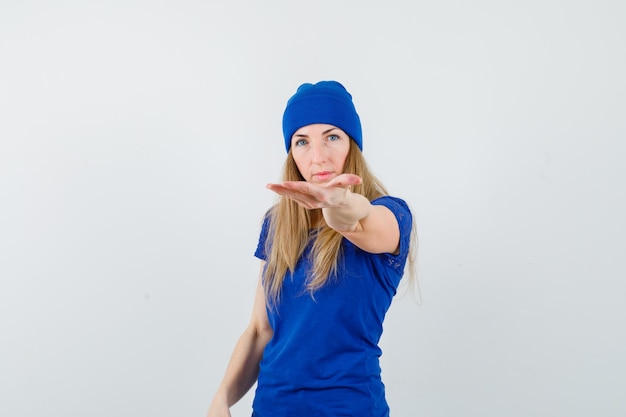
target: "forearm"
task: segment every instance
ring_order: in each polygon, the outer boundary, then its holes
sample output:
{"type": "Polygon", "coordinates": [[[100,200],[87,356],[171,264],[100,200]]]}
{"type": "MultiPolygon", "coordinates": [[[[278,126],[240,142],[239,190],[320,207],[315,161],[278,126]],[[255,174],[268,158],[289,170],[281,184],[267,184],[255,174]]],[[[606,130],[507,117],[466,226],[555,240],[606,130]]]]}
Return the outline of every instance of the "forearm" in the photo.
{"type": "Polygon", "coordinates": [[[335,207],[327,208],[322,208],[324,218],[329,227],[339,232],[350,232],[354,231],[358,228],[360,220],[364,219],[371,211],[371,204],[367,198],[360,194],[354,193],[347,191],[346,197],[343,203],[335,207]]]}
{"type": "Polygon", "coordinates": [[[258,376],[259,370],[259,364],[262,357],[264,348],[272,334],[262,333],[250,326],[241,336],[236,345],[228,365],[222,382],[214,398],[213,402],[221,402],[230,407],[242,398],[254,384],[258,376]]]}

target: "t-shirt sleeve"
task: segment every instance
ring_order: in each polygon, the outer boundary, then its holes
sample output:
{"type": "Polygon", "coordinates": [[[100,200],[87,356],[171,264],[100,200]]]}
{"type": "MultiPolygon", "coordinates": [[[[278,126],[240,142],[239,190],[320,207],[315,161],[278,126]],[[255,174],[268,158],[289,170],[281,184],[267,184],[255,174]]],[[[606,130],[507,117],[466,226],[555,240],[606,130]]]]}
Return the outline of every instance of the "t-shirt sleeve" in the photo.
{"type": "Polygon", "coordinates": [[[268,235],[269,230],[270,216],[269,210],[264,217],[258,242],[256,250],[253,255],[261,260],[267,260],[266,247],[266,243],[268,235]]]}
{"type": "Polygon", "coordinates": [[[388,196],[385,196],[372,201],[372,205],[382,205],[390,209],[396,218],[399,226],[400,235],[399,252],[397,255],[388,253],[382,255],[387,258],[388,264],[402,274],[409,254],[413,220],[411,212],[406,202],[400,198],[388,196]]]}

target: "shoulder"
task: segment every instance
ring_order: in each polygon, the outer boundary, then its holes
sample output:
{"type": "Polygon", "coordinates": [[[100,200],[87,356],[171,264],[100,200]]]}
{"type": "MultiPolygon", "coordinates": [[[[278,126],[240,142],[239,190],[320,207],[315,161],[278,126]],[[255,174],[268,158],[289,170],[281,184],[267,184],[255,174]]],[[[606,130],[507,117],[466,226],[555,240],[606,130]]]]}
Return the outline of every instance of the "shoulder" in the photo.
{"type": "Polygon", "coordinates": [[[274,206],[268,209],[263,217],[262,222],[260,229],[259,239],[255,253],[256,257],[262,260],[266,260],[267,256],[266,249],[266,242],[268,241],[268,237],[270,233],[271,223],[273,215],[276,206],[274,206]]]}
{"type": "Polygon", "coordinates": [[[269,229],[270,225],[271,224],[276,213],[277,207],[277,205],[273,205],[273,206],[266,210],[266,211],[262,219],[261,226],[262,232],[263,232],[267,233],[267,229],[269,229]]]}
{"type": "Polygon", "coordinates": [[[388,208],[394,215],[398,224],[402,240],[408,239],[413,226],[413,216],[409,207],[405,200],[394,196],[387,195],[376,199],[370,202],[373,205],[379,205],[388,208]]]}
{"type": "Polygon", "coordinates": [[[401,215],[412,217],[412,215],[409,207],[405,200],[394,196],[383,196],[373,200],[371,202],[372,205],[381,205],[386,207],[392,211],[396,216],[401,215]]]}

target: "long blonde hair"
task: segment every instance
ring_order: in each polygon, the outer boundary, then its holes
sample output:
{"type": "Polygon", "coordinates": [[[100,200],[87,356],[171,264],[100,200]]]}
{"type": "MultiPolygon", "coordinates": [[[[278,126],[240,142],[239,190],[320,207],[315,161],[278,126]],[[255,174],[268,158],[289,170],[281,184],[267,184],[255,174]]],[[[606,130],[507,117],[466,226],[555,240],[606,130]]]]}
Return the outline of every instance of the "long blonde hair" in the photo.
{"type": "MultiPolygon", "coordinates": [[[[280,197],[279,201],[270,211],[270,223],[266,246],[267,260],[263,278],[268,305],[273,306],[279,301],[284,278],[287,272],[293,272],[310,239],[314,239],[311,254],[312,266],[306,288],[312,293],[324,286],[335,273],[341,254],[341,244],[343,236],[321,221],[322,225],[313,235],[310,234],[313,228],[322,217],[321,209],[308,210],[300,206],[294,201],[286,197],[280,197]]],[[[350,147],[344,166],[344,173],[352,173],[362,178],[362,184],[352,186],[352,192],[362,194],[370,201],[389,194],[383,184],[371,172],[358,146],[351,139],[350,147]]],[[[283,169],[282,181],[304,181],[293,158],[290,150],[283,169]]],[[[414,277],[414,251],[411,251],[408,261],[410,276],[414,277]]],[[[411,247],[415,247],[415,233],[412,233],[411,247]]]]}

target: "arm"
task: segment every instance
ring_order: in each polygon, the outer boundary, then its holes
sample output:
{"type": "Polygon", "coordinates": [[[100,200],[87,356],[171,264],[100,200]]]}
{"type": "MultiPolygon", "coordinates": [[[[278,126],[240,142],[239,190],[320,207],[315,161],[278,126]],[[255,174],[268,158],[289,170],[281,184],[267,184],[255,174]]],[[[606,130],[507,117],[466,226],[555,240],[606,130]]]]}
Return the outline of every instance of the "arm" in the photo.
{"type": "Polygon", "coordinates": [[[268,184],[269,189],[279,194],[292,199],[302,206],[308,209],[321,208],[326,223],[333,229],[341,234],[362,250],[372,253],[397,253],[399,245],[400,234],[398,222],[393,213],[386,207],[371,204],[364,196],[350,191],[350,185],[361,184],[361,178],[352,174],[342,174],[323,184],[312,184],[305,181],[290,181],[279,184],[268,184]]]}
{"type": "Polygon", "coordinates": [[[399,226],[394,214],[386,206],[372,205],[364,196],[347,191],[342,204],[334,207],[323,208],[322,210],[325,221],[332,228],[341,234],[358,247],[365,251],[372,253],[397,253],[399,247],[400,235],[399,226]]]}
{"type": "MultiPolygon", "coordinates": [[[[243,397],[254,384],[258,376],[260,362],[265,347],[273,335],[267,315],[264,290],[259,276],[251,319],[249,324],[240,337],[235,347],[221,383],[214,397],[208,412],[208,417],[230,416],[229,408],[243,397]]],[[[264,267],[262,262],[261,271],[264,267]]]]}

